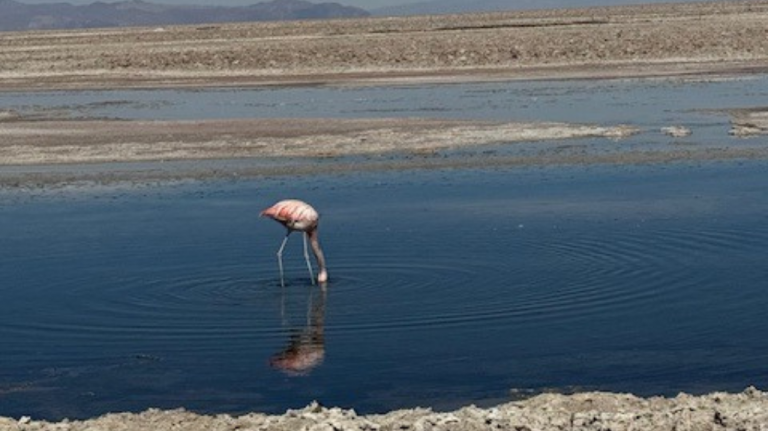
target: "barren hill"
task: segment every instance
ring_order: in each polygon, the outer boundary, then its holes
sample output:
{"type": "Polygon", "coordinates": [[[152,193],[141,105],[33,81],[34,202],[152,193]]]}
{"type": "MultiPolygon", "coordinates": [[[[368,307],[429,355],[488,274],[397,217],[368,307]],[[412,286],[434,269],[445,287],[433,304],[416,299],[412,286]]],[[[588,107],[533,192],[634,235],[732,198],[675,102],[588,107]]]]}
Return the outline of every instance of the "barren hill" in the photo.
{"type": "Polygon", "coordinates": [[[337,3],[312,3],[302,0],[274,0],[241,7],[203,6],[177,6],[156,4],[138,0],[130,0],[113,3],[97,2],[81,6],[77,6],[67,3],[54,3],[30,5],[10,0],[0,0],[0,31],[11,31],[35,29],[62,29],[192,24],[212,23],[264,21],[308,19],[322,19],[346,17],[362,17],[370,15],[365,10],[341,5],[337,3]]]}

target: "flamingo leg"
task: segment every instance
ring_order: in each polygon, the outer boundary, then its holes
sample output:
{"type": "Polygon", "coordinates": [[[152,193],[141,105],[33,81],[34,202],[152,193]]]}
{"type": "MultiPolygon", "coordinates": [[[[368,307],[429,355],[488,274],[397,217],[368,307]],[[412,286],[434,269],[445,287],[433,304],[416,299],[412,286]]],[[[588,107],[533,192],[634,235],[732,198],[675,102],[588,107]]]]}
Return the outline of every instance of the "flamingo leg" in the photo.
{"type": "Polygon", "coordinates": [[[307,236],[306,231],[303,235],[304,245],[304,255],[307,265],[309,272],[312,285],[315,285],[315,281],[313,272],[312,267],[309,256],[307,242],[307,236]]]}
{"type": "Polygon", "coordinates": [[[280,275],[281,283],[281,287],[285,287],[283,266],[282,255],[291,231],[289,230],[286,235],[277,253],[278,263],[280,275]]]}

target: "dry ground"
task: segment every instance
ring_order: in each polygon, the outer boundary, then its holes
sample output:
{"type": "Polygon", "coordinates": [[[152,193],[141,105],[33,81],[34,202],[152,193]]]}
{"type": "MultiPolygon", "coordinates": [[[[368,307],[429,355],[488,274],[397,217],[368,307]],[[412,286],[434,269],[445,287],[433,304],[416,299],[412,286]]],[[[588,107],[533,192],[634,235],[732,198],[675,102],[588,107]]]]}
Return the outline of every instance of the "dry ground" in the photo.
{"type": "Polygon", "coordinates": [[[353,410],[326,408],[313,404],[301,410],[289,411],[283,415],[268,415],[253,413],[237,417],[226,415],[204,416],[182,410],[165,411],[150,410],[137,414],[111,414],[85,421],[71,421],[56,423],[33,421],[29,418],[9,419],[0,418],[0,428],[4,431],[164,431],[176,430],[191,431],[404,431],[476,431],[480,430],[517,431],[555,430],[560,431],[627,431],[638,430],[667,431],[764,430],[768,425],[768,396],[752,387],[739,394],[718,393],[697,397],[682,394],[674,398],[639,398],[631,395],[589,392],[572,395],[543,394],[524,401],[510,403],[487,409],[467,407],[451,412],[437,413],[427,409],[412,409],[395,411],[381,415],[357,416],[353,410]]]}
{"type": "Polygon", "coordinates": [[[554,77],[635,76],[688,73],[768,71],[768,0],[750,0],[701,3],[435,16],[170,27],[0,33],[0,89],[124,87],[130,86],[233,85],[280,83],[339,83],[426,79],[438,80],[499,79],[554,77]]]}

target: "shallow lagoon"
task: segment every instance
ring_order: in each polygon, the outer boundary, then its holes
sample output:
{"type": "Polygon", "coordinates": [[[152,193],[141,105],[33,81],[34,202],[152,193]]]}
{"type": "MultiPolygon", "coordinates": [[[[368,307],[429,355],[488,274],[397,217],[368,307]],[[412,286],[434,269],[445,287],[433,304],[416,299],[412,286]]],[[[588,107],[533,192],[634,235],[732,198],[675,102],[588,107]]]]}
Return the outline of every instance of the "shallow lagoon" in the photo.
{"type": "Polygon", "coordinates": [[[607,166],[394,172],[175,184],[143,187],[48,190],[40,193],[4,192],[0,212],[0,280],[0,346],[0,414],[41,418],[88,417],[110,411],[182,407],[204,412],[283,411],[317,399],[324,404],[351,407],[363,413],[420,405],[444,409],[470,403],[491,404],[521,393],[597,389],[673,395],[680,391],[740,390],[749,385],[766,387],[768,355],[765,282],[768,277],[768,180],[765,162],[724,162],[701,165],[607,166]],[[326,295],[309,284],[298,235],[291,239],[286,257],[288,285],[281,289],[274,254],[284,233],[277,223],[256,218],[259,210],[289,195],[309,200],[322,212],[321,237],[328,256],[331,278],[326,295]],[[270,359],[306,335],[323,343],[324,361],[298,377],[270,367],[270,359]]]}
{"type": "Polygon", "coordinates": [[[768,98],[768,74],[734,78],[715,77],[707,78],[575,80],[559,81],[522,81],[399,86],[343,87],[300,87],[140,90],[68,91],[0,93],[0,109],[13,109],[28,118],[107,118],[131,120],[184,120],[250,118],[394,118],[410,117],[502,121],[551,121],[608,125],[629,124],[644,130],[657,132],[656,136],[644,135],[645,141],[664,142],[669,140],[657,134],[660,126],[681,125],[694,129],[694,142],[711,142],[728,138],[728,117],[723,111],[731,109],[764,107],[768,98]]]}
{"type": "MultiPolygon", "coordinates": [[[[765,161],[709,163],[414,171],[122,186],[0,190],[0,386],[0,415],[55,419],[92,416],[107,412],[182,407],[202,412],[280,412],[316,401],[368,413],[418,405],[446,409],[469,403],[486,405],[545,390],[601,389],[646,395],[735,390],[768,384],[768,353],[765,282],[768,269],[768,180],[765,161]],[[279,224],[256,217],[261,209],[286,196],[307,199],[322,212],[321,237],[329,259],[331,282],[326,293],[309,284],[298,235],[291,239],[286,257],[288,285],[281,289],[274,254],[284,234],[279,224]],[[298,375],[286,373],[269,364],[303,342],[322,362],[298,375]]],[[[31,117],[159,119],[270,117],[423,117],[631,124],[644,130],[640,135],[603,149],[607,152],[629,147],[764,145],[764,138],[741,140],[728,136],[728,116],[717,110],[765,105],[767,77],[720,80],[631,80],[493,83],[406,87],[252,89],[2,93],[0,105],[31,117]],[[691,127],[693,136],[676,141],[658,131],[669,124],[691,127]]]]}

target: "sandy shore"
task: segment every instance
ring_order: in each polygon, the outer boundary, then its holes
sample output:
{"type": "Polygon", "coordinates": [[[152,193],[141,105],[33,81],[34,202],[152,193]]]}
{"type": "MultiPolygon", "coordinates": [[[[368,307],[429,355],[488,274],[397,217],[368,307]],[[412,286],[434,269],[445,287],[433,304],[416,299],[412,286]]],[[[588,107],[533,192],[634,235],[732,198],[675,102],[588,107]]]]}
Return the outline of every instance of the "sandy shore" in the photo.
{"type": "Polygon", "coordinates": [[[359,416],[352,410],[328,408],[313,404],[301,410],[290,410],[283,415],[268,415],[253,413],[236,417],[224,414],[207,416],[181,410],[164,411],[152,409],[136,414],[125,413],[109,414],[91,420],[54,423],[32,420],[27,417],[16,419],[0,419],[0,428],[6,431],[91,431],[99,430],[124,431],[165,431],[174,430],[197,431],[272,430],[279,431],[372,430],[422,430],[445,431],[499,430],[503,431],[536,430],[613,430],[617,431],[644,430],[763,430],[768,424],[768,395],[752,387],[739,394],[715,393],[699,397],[682,394],[673,398],[639,398],[632,395],[590,392],[571,395],[543,394],[524,401],[509,403],[486,409],[471,406],[450,412],[436,412],[421,408],[395,411],[380,415],[359,416]]]}

